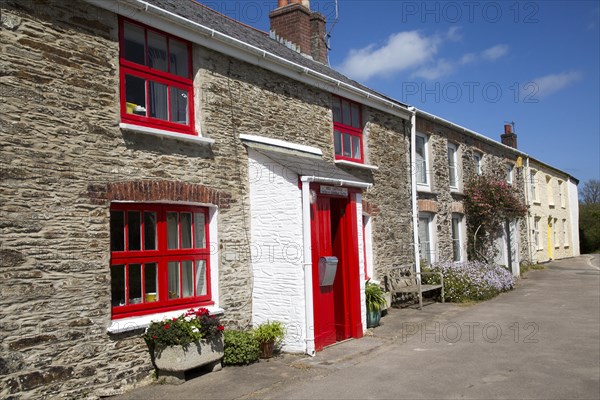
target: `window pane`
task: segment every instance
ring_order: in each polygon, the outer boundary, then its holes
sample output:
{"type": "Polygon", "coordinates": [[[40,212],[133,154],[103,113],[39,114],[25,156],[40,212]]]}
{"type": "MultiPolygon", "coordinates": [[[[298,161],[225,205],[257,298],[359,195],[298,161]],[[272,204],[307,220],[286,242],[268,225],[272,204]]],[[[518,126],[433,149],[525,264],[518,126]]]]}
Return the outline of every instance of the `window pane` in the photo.
{"type": "Polygon", "coordinates": [[[348,101],[342,100],[342,111],[343,115],[342,122],[345,125],[351,125],[351,117],[350,104],[348,101]]]}
{"type": "Polygon", "coordinates": [[[335,154],[338,155],[342,155],[342,133],[338,131],[334,131],[334,140],[335,154]]]}
{"type": "Polygon", "coordinates": [[[187,125],[189,123],[188,116],[188,94],[187,90],[180,89],[175,87],[170,87],[170,109],[171,121],[187,125]]]}
{"type": "Polygon", "coordinates": [[[111,251],[125,251],[125,237],[124,233],[125,223],[124,212],[120,211],[110,211],[110,219],[111,251]]]}
{"type": "Polygon", "coordinates": [[[129,304],[138,304],[142,302],[142,291],[141,282],[142,284],[141,275],[141,264],[130,264],[128,267],[128,277],[129,299],[129,304]]]}
{"type": "Polygon", "coordinates": [[[419,217],[418,229],[420,246],[421,257],[424,257],[428,263],[431,263],[431,253],[429,233],[429,218],[425,217],[419,217]]]}
{"type": "Polygon", "coordinates": [[[178,238],[178,213],[174,212],[167,212],[167,235],[168,249],[177,249],[179,241],[178,238]]]}
{"type": "Polygon", "coordinates": [[[125,305],[125,265],[116,265],[111,267],[111,302],[112,306],[121,306],[125,305]]]}
{"type": "Polygon", "coordinates": [[[128,250],[141,250],[141,219],[140,212],[134,211],[128,211],[128,250]]]}
{"type": "Polygon", "coordinates": [[[194,294],[193,265],[193,261],[187,260],[182,262],[182,297],[192,297],[194,294]]]}
{"type": "Polygon", "coordinates": [[[157,250],[156,243],[156,212],[144,212],[144,250],[157,250]]]}
{"type": "Polygon", "coordinates": [[[342,114],[340,100],[340,99],[335,97],[331,99],[333,100],[332,101],[333,118],[334,122],[342,123],[342,114]]]}
{"type": "Polygon", "coordinates": [[[352,121],[351,125],[356,128],[360,128],[360,122],[359,124],[360,118],[360,109],[358,105],[359,104],[352,103],[351,106],[352,117],[352,121]]]}
{"type": "Polygon", "coordinates": [[[156,118],[164,120],[168,120],[168,99],[167,97],[168,93],[168,89],[167,85],[166,85],[151,81],[149,81],[149,89],[150,111],[150,117],[156,118]]]}
{"type": "Polygon", "coordinates": [[[207,295],[206,274],[206,260],[197,260],[196,279],[196,296],[207,295]]]}
{"type": "Polygon", "coordinates": [[[157,284],[157,263],[149,263],[144,265],[144,282],[145,298],[145,302],[154,302],[158,301],[157,284]]]}
{"type": "Polygon", "coordinates": [[[168,299],[175,299],[180,298],[180,291],[179,270],[179,262],[168,262],[168,299]]]}
{"type": "Polygon", "coordinates": [[[205,215],[202,213],[195,213],[194,215],[195,219],[194,223],[195,241],[195,248],[199,249],[206,248],[205,227],[205,215]]]}
{"type": "Polygon", "coordinates": [[[126,104],[126,113],[131,114],[147,116],[146,109],[146,95],[145,80],[131,75],[126,75],[125,80],[126,104]]]}
{"type": "Polygon", "coordinates": [[[189,64],[188,55],[188,48],[186,44],[178,40],[170,38],[169,40],[170,60],[170,72],[177,75],[185,78],[189,78],[189,73],[188,68],[189,64]]]}
{"type": "Polygon", "coordinates": [[[168,72],[167,59],[167,40],[165,36],[152,31],[148,31],[148,59],[149,67],[163,71],[168,72]]]}
{"type": "Polygon", "coordinates": [[[343,155],[347,157],[351,157],[351,136],[348,134],[344,133],[343,138],[344,136],[343,147],[343,155]]]}
{"type": "Polygon", "coordinates": [[[192,243],[191,239],[192,237],[192,218],[191,213],[180,213],[181,238],[181,248],[192,248],[192,243]]]}
{"type": "Polygon", "coordinates": [[[145,58],[145,41],[144,28],[128,23],[124,23],[124,39],[125,43],[124,56],[125,59],[142,65],[146,65],[145,58]]]}
{"type": "Polygon", "coordinates": [[[353,158],[358,159],[362,158],[361,157],[361,152],[360,137],[356,136],[352,136],[352,150],[353,158]]]}

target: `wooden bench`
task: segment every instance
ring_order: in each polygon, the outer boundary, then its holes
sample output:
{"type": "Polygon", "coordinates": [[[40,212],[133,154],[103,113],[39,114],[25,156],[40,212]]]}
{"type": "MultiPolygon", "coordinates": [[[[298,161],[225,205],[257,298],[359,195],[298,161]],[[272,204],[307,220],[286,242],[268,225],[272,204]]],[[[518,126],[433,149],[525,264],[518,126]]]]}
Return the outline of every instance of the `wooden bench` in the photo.
{"type": "Polygon", "coordinates": [[[390,267],[386,267],[386,277],[385,281],[387,288],[392,294],[392,304],[396,297],[405,294],[414,294],[418,296],[419,304],[419,309],[422,309],[422,294],[425,292],[441,289],[441,295],[442,303],[444,303],[444,292],[443,275],[438,272],[416,272],[414,266],[410,265],[395,265],[390,267]],[[440,284],[421,284],[421,278],[424,275],[438,275],[440,284]]]}

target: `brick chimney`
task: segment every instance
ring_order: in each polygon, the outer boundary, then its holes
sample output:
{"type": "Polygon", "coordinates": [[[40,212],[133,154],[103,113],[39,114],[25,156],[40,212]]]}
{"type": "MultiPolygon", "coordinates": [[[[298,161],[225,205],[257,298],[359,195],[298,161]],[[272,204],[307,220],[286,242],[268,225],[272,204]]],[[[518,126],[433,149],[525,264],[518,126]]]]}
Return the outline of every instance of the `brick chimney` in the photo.
{"type": "Polygon", "coordinates": [[[512,147],[516,149],[517,147],[517,136],[512,130],[512,125],[510,124],[505,124],[504,127],[504,134],[501,135],[501,142],[505,145],[512,147]]]}
{"type": "Polygon", "coordinates": [[[277,40],[283,40],[293,44],[302,53],[309,55],[316,61],[327,64],[326,29],[326,18],[321,14],[317,12],[310,12],[310,0],[278,0],[278,8],[270,12],[270,30],[277,40]]]}

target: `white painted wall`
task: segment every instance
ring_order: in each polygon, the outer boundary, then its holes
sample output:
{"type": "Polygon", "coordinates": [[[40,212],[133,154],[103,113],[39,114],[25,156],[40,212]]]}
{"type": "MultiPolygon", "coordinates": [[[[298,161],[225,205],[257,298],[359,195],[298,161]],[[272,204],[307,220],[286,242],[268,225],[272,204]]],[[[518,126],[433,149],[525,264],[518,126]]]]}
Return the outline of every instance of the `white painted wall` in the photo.
{"type": "Polygon", "coordinates": [[[573,256],[580,256],[579,235],[579,210],[578,189],[577,185],[569,179],[567,184],[568,198],[568,203],[570,219],[571,237],[571,243],[573,256]]]}
{"type": "Polygon", "coordinates": [[[285,324],[287,332],[282,349],[288,352],[306,352],[304,281],[302,243],[302,207],[301,192],[296,175],[262,154],[248,148],[249,156],[250,209],[252,256],[251,262],[253,275],[253,324],[257,325],[268,320],[278,320],[285,324]]]}

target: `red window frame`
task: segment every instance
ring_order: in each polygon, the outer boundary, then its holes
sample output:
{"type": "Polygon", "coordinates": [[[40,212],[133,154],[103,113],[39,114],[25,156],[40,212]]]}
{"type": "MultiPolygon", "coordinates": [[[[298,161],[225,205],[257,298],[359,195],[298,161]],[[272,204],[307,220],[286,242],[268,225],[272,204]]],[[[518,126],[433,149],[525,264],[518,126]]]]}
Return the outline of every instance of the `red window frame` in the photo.
{"type": "MultiPolygon", "coordinates": [[[[121,16],[119,20],[120,68],[120,107],[122,122],[158,129],[173,131],[186,134],[197,135],[194,126],[194,95],[192,73],[192,46],[190,42],[175,36],[121,16]],[[168,72],[163,71],[125,59],[124,23],[135,25],[145,30],[144,31],[146,65],[148,62],[148,32],[150,31],[166,37],[167,41],[167,54],[170,49],[170,40],[176,40],[187,45],[188,71],[188,76],[184,77],[168,72]],[[187,91],[188,125],[157,118],[149,117],[151,106],[149,84],[150,80],[167,86],[167,111],[170,115],[171,105],[171,87],[187,91]],[[126,74],[135,77],[145,80],[145,89],[147,116],[127,113],[127,107],[125,83],[126,74]]],[[[167,68],[171,68],[171,63],[167,61],[167,68]]]]}
{"type": "MultiPolygon", "coordinates": [[[[181,205],[134,203],[116,203],[111,205],[111,235],[113,231],[112,211],[124,212],[123,235],[123,250],[113,250],[113,237],[111,236],[111,256],[110,265],[112,278],[112,269],[123,266],[124,304],[116,305],[111,293],[112,318],[115,319],[200,306],[206,306],[214,304],[211,294],[210,242],[209,237],[208,208],[202,207],[181,205]],[[167,212],[178,212],[178,248],[182,241],[181,213],[191,213],[191,248],[183,249],[168,249],[167,224],[167,212]],[[144,212],[156,212],[156,249],[145,250],[145,225],[144,212]],[[128,211],[135,212],[140,212],[140,250],[129,250],[130,225],[128,219],[128,211]],[[130,291],[129,272],[130,265],[140,265],[140,300],[136,303],[130,303],[130,291]],[[145,264],[156,264],[156,301],[149,300],[146,293],[145,264]],[[168,279],[170,262],[179,262],[178,284],[179,298],[170,298],[168,279]],[[194,295],[187,297],[183,297],[183,272],[182,261],[194,261],[192,269],[192,288],[194,295]],[[196,226],[194,214],[204,214],[204,247],[198,249],[195,242],[196,226]],[[205,294],[197,295],[196,290],[196,269],[199,261],[203,261],[205,268],[205,294]]],[[[114,283],[111,278],[111,291],[114,283]]]]}
{"type": "Polygon", "coordinates": [[[360,163],[364,163],[364,154],[362,122],[362,109],[360,104],[337,96],[332,96],[333,130],[334,153],[336,160],[343,160],[360,163]],[[355,139],[359,144],[360,150],[356,152],[353,145],[355,139]],[[349,136],[350,144],[350,149],[347,148],[344,138],[349,136]],[[348,105],[348,114],[344,113],[344,105],[348,105]],[[339,146],[337,145],[338,137],[338,131],[340,135],[339,146]],[[338,146],[340,150],[338,153],[338,146]]]}

